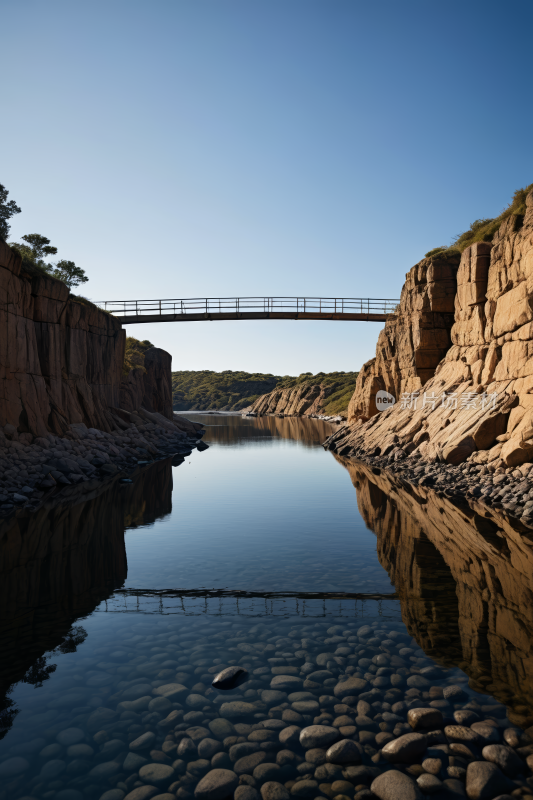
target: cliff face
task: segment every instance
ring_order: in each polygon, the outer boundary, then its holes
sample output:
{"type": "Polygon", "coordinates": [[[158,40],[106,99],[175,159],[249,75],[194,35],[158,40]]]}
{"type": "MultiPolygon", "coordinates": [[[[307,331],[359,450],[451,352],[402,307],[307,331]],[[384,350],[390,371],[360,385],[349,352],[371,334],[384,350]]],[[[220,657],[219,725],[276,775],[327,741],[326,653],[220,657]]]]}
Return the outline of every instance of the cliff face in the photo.
{"type": "Polygon", "coordinates": [[[120,386],[120,407],[127,411],[132,412],[142,407],[151,412],[158,412],[169,419],[173,419],[171,373],[171,355],[160,348],[153,347],[145,352],[144,369],[132,369],[122,380],[120,386]]]}
{"type": "Polygon", "coordinates": [[[44,437],[49,431],[60,435],[67,431],[70,423],[83,422],[88,426],[110,431],[114,425],[106,409],[119,406],[119,390],[124,352],[125,336],[120,324],[105,312],[69,297],[69,290],[62,282],[43,275],[30,275],[23,270],[20,256],[0,240],[0,426],[13,425],[19,432],[44,437]]]}
{"type": "Polygon", "coordinates": [[[283,383],[270,392],[259,397],[250,407],[249,412],[258,416],[262,416],[267,414],[289,416],[325,416],[329,418],[346,419],[348,404],[354,390],[357,373],[334,372],[329,374],[319,373],[313,376],[309,373],[304,373],[297,378],[285,379],[283,383]]]}
{"type": "Polygon", "coordinates": [[[398,398],[402,392],[412,392],[420,389],[434,374],[436,368],[450,346],[450,332],[454,322],[454,299],[456,292],[456,275],[459,264],[459,254],[437,254],[418,263],[407,274],[396,316],[388,321],[379,335],[376,350],[376,357],[365,364],[359,374],[355,391],[348,408],[348,422],[365,421],[378,412],[374,399],[378,390],[385,390],[398,398]]]}
{"type": "Polygon", "coordinates": [[[526,727],[532,723],[531,709],[533,705],[533,544],[530,536],[512,526],[506,518],[474,502],[458,506],[422,486],[405,488],[401,481],[384,472],[338,458],[349,472],[357,493],[359,510],[369,528],[377,534],[378,559],[388,573],[400,597],[403,620],[410,632],[428,655],[447,666],[458,666],[469,675],[472,688],[483,693],[490,693],[510,708],[509,717],[516,724],[526,727]]]}
{"type": "MultiPolygon", "coordinates": [[[[442,460],[456,465],[469,458],[480,463],[510,467],[533,461],[533,191],[527,195],[525,216],[513,215],[504,220],[491,243],[474,244],[463,252],[457,274],[457,287],[454,297],[454,315],[450,333],[451,345],[434,371],[433,377],[416,366],[416,352],[412,360],[417,375],[407,373],[404,381],[390,381],[384,358],[378,355],[373,365],[364,365],[368,384],[394,386],[396,399],[400,399],[399,392],[412,392],[423,387],[417,398],[405,398],[390,409],[365,420],[373,412],[372,391],[361,380],[350,407],[352,424],[336,434],[332,445],[346,454],[361,452],[385,455],[398,449],[408,453],[417,452],[427,460],[442,460]]],[[[407,295],[412,294],[414,283],[409,277],[402,296],[402,307],[395,323],[388,323],[388,330],[409,326],[407,295]]],[[[453,279],[442,277],[442,291],[449,292],[453,279]]],[[[443,333],[431,339],[442,344],[444,354],[445,328],[440,328],[443,333]]],[[[441,318],[449,323],[451,315],[443,310],[441,318]]],[[[387,336],[387,327],[379,339],[382,346],[387,336]]],[[[432,358],[436,358],[439,348],[434,347],[432,358]]]]}
{"type": "Polygon", "coordinates": [[[0,239],[0,427],[13,426],[22,442],[45,436],[50,432],[61,436],[68,432],[71,424],[83,423],[88,427],[110,432],[117,429],[116,411],[121,408],[131,413],[143,408],[150,412],[158,412],[172,421],[171,355],[158,348],[151,348],[145,355],[145,370],[132,369],[126,377],[122,376],[126,335],[120,324],[110,315],[71,296],[66,285],[35,270],[30,272],[23,265],[20,256],[0,239]]]}
{"type": "Polygon", "coordinates": [[[318,384],[312,386],[304,385],[276,390],[257,399],[249,410],[259,416],[267,414],[282,414],[286,416],[306,416],[322,414],[324,402],[333,391],[331,387],[318,384]]]}

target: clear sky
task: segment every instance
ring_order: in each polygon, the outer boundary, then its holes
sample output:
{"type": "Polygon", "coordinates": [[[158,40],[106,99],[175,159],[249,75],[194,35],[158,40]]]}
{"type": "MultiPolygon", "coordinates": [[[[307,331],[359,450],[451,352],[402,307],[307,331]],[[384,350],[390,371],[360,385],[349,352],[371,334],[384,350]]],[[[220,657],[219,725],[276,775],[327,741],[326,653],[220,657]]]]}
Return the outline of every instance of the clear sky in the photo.
{"type": "MultiPolygon", "coordinates": [[[[533,13],[532,0],[194,0],[5,0],[1,3],[3,72],[0,179],[23,210],[12,222],[12,240],[32,231],[48,236],[59,249],[57,257],[74,260],[91,278],[80,291],[93,300],[272,295],[398,298],[406,271],[433,247],[448,243],[475,219],[499,214],[516,189],[532,182],[533,126],[531,36],[533,13]]],[[[279,374],[356,369],[373,354],[380,323],[257,321],[127,326],[129,333],[171,351],[174,369],[241,369],[279,374]]]]}

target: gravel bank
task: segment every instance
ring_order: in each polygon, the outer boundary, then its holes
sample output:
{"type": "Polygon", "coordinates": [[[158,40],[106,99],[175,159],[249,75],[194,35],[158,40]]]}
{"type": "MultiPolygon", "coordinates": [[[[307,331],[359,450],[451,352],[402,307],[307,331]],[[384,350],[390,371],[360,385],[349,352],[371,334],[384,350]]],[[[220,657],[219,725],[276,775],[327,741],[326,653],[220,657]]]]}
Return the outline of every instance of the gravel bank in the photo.
{"type": "Polygon", "coordinates": [[[208,446],[199,441],[204,432],[202,426],[182,418],[171,421],[159,414],[147,412],[141,409],[139,414],[124,414],[130,421],[121,420],[121,429],[110,434],[78,423],[70,425],[70,430],[63,438],[50,434],[46,437],[33,438],[30,434],[18,434],[13,425],[6,425],[0,432],[0,516],[9,516],[17,507],[36,508],[49,496],[62,487],[74,485],[97,478],[104,479],[162,457],[175,454],[183,457],[191,453],[193,448],[204,449],[208,446]]]}

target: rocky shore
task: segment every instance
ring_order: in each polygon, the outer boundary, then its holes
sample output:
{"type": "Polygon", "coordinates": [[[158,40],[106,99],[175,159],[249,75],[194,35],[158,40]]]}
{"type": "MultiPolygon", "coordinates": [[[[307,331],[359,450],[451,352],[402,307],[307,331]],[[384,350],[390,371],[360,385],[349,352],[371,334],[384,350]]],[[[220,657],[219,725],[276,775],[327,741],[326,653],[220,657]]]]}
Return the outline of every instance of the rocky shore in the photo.
{"type": "Polygon", "coordinates": [[[142,408],[132,413],[119,409],[113,409],[115,431],[108,432],[88,427],[82,423],[72,423],[64,437],[50,433],[36,438],[27,433],[20,434],[13,425],[7,424],[0,431],[0,516],[10,515],[17,508],[26,507],[32,511],[59,489],[98,478],[103,480],[118,473],[127,473],[138,466],[169,455],[186,456],[195,448],[204,449],[208,446],[199,441],[204,433],[202,426],[177,415],[171,420],[156,412],[152,413],[142,408]]]}
{"type": "Polygon", "coordinates": [[[383,469],[403,479],[408,485],[429,487],[452,500],[473,499],[493,509],[499,509],[516,518],[527,527],[533,528],[533,463],[524,463],[517,467],[507,467],[503,465],[481,464],[466,462],[455,466],[441,462],[426,462],[420,453],[407,454],[402,448],[396,447],[386,455],[369,455],[363,447],[359,449],[342,443],[346,432],[342,429],[333,434],[324,443],[325,448],[339,455],[370,466],[375,469],[383,469]]]}
{"type": "Polygon", "coordinates": [[[470,689],[461,671],[442,668],[426,656],[400,623],[380,619],[364,625],[357,621],[269,620],[257,622],[164,619],[140,621],[121,633],[109,631],[94,654],[88,653],[74,664],[62,692],[40,689],[38,705],[25,712],[32,734],[20,725],[0,752],[0,798],[76,800],[194,800],[289,800],[293,798],[316,798],[322,800],[420,800],[428,794],[439,800],[533,798],[531,730],[525,732],[509,723],[505,706],[470,689]],[[235,664],[247,671],[247,680],[235,690],[223,691],[212,688],[212,681],[222,669],[235,664]]]}

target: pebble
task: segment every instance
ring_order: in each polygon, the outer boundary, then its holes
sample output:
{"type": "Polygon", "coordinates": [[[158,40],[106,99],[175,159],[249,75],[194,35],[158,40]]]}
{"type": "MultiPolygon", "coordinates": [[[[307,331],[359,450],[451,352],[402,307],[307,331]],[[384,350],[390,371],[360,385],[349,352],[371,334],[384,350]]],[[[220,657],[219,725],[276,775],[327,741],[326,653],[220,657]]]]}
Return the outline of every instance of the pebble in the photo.
{"type": "Polygon", "coordinates": [[[238,666],[231,666],[233,667],[228,667],[217,674],[212,682],[212,686],[220,690],[229,690],[237,687],[247,680],[249,674],[247,670],[238,666]]]}
{"type": "Polygon", "coordinates": [[[348,739],[344,739],[334,744],[327,750],[326,757],[329,762],[337,764],[356,764],[360,763],[363,750],[360,744],[348,739]]]}
{"type": "Polygon", "coordinates": [[[439,778],[433,774],[426,773],[421,775],[417,779],[417,784],[418,786],[424,794],[432,794],[439,791],[443,788],[443,785],[439,778]]]}
{"type": "Polygon", "coordinates": [[[28,761],[21,757],[11,757],[0,764],[0,777],[7,779],[24,772],[29,769],[30,765],[28,761]]]}
{"type": "Polygon", "coordinates": [[[142,786],[134,789],[134,790],[127,794],[124,800],[151,800],[159,793],[159,789],[154,786],[142,786]]]}
{"type": "MultiPolygon", "coordinates": [[[[260,791],[262,800],[289,800],[289,793],[283,784],[273,781],[268,781],[262,785],[260,791]]],[[[242,800],[241,797],[237,798],[237,794],[235,794],[235,800],[242,800]]],[[[243,799],[248,800],[248,798],[243,799]]]]}
{"type": "Polygon", "coordinates": [[[502,773],[496,764],[484,761],[475,761],[468,764],[466,775],[466,791],[470,800],[490,800],[499,794],[510,793],[516,788],[514,783],[502,773]]]}
{"type": "MultiPolygon", "coordinates": [[[[503,711],[492,698],[473,700],[454,672],[432,666],[407,634],[376,623],[359,633],[353,621],[329,626],[307,620],[303,626],[278,621],[242,635],[245,625],[198,621],[198,630],[183,625],[176,636],[167,621],[135,624],[124,638],[96,651],[90,664],[78,670],[82,688],[73,682],[37,709],[29,738],[13,745],[0,763],[0,778],[23,780],[16,796],[31,795],[32,782],[44,769],[45,791],[55,791],[54,800],[84,800],[79,788],[94,785],[94,798],[106,800],[189,800],[212,797],[223,800],[233,794],[236,800],[289,800],[289,796],[314,800],[402,800],[434,793],[440,799],[464,796],[464,786],[495,782],[501,795],[517,787],[508,779],[531,772],[524,762],[528,737],[518,729],[503,727],[503,711]],[[229,669],[235,677],[244,676],[243,683],[223,690],[212,683],[229,669]],[[227,776],[232,789],[217,788],[216,776],[227,776]],[[209,638],[216,631],[225,633],[218,640],[209,638]],[[453,716],[455,724],[442,727],[453,716]]],[[[482,786],[479,798],[495,796],[482,786]]]]}
{"type": "Polygon", "coordinates": [[[316,748],[327,748],[341,737],[337,728],[321,725],[312,725],[301,730],[299,736],[299,741],[302,746],[307,749],[316,748]]]}
{"type": "Polygon", "coordinates": [[[436,729],[443,726],[443,718],[442,714],[438,709],[428,708],[416,708],[408,710],[407,720],[410,725],[415,731],[421,729],[436,729]]]}
{"type": "Polygon", "coordinates": [[[407,775],[397,770],[391,770],[381,774],[373,781],[370,788],[372,793],[381,800],[423,800],[423,795],[416,783],[407,775]]]}
{"type": "Polygon", "coordinates": [[[483,758],[487,761],[495,764],[507,775],[511,777],[518,774],[523,771],[523,762],[514,750],[507,746],[499,744],[491,744],[485,746],[482,751],[483,758]]]}
{"type": "Polygon", "coordinates": [[[415,732],[403,735],[385,745],[382,750],[382,754],[385,759],[391,763],[410,763],[413,761],[426,750],[428,742],[426,735],[415,732]]]}
{"type": "Polygon", "coordinates": [[[210,771],[199,781],[193,794],[197,800],[223,800],[234,793],[239,783],[238,775],[231,770],[221,769],[215,769],[210,771]]]}

